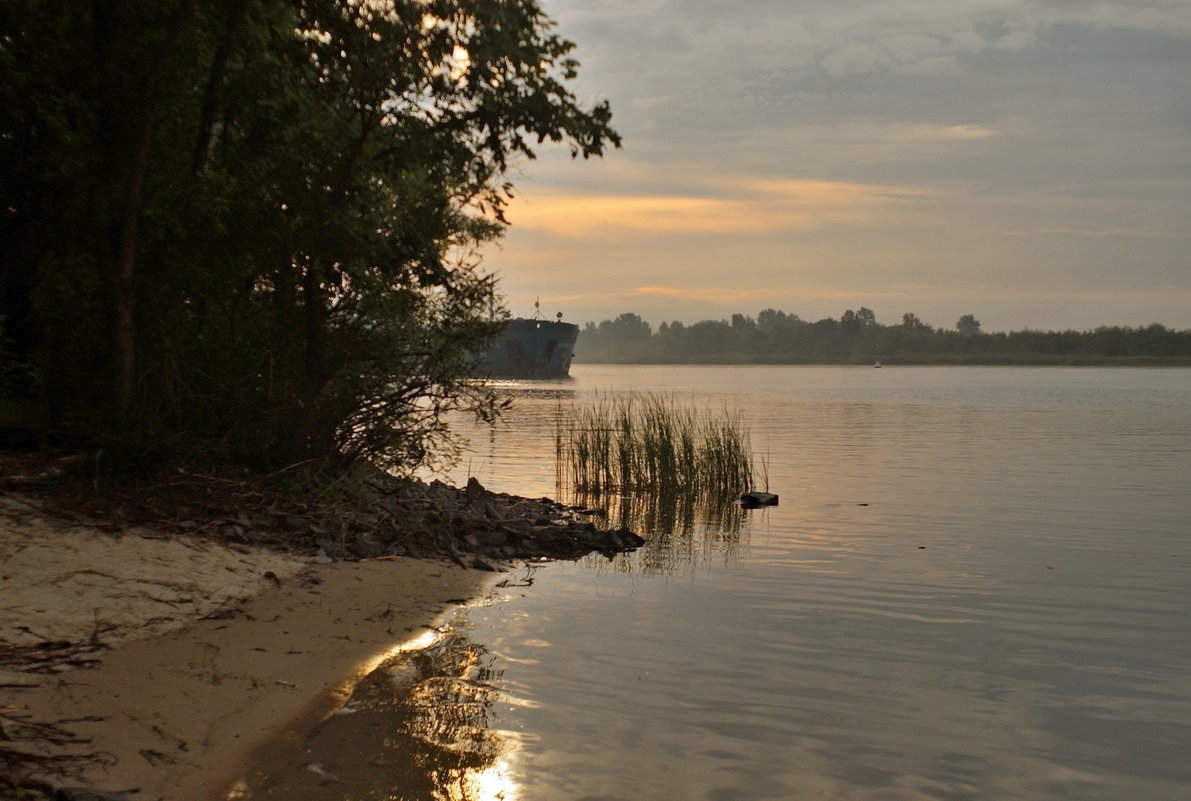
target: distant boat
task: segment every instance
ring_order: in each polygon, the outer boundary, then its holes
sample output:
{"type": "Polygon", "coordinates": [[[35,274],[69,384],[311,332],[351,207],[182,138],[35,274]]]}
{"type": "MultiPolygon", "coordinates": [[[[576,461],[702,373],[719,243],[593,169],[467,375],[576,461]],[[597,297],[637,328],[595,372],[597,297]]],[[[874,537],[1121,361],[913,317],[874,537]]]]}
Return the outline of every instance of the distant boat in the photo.
{"type": "Polygon", "coordinates": [[[881,368],[882,366],[879,360],[876,360],[873,366],[875,368],[881,368]]]}
{"type": "MultiPolygon", "coordinates": [[[[544,320],[536,312],[533,318],[515,318],[508,321],[494,344],[481,358],[476,369],[476,374],[493,378],[512,378],[545,379],[568,377],[579,329],[576,324],[562,322],[560,312],[556,321],[544,320]]],[[[540,308],[540,304],[535,303],[535,308],[540,308]]]]}

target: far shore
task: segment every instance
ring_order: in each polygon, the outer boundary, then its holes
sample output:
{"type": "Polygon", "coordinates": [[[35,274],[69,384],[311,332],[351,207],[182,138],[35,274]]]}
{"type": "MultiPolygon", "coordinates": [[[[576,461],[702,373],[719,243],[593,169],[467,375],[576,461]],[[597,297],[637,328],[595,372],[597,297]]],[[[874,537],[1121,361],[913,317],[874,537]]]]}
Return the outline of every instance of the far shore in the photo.
{"type": "Polygon", "coordinates": [[[210,801],[232,795],[254,752],[268,742],[300,736],[337,708],[363,674],[440,620],[452,607],[481,596],[502,576],[497,572],[464,569],[451,562],[401,557],[334,562],[231,543],[192,541],[148,529],[111,534],[98,528],[66,524],[42,513],[36,500],[8,493],[0,502],[0,642],[5,732],[18,737],[2,745],[34,755],[23,798],[44,798],[51,787],[77,786],[106,791],[138,789],[133,801],[210,801]],[[38,733],[52,732],[69,742],[52,744],[38,733]],[[63,767],[65,776],[37,770],[38,765],[63,767]]]}

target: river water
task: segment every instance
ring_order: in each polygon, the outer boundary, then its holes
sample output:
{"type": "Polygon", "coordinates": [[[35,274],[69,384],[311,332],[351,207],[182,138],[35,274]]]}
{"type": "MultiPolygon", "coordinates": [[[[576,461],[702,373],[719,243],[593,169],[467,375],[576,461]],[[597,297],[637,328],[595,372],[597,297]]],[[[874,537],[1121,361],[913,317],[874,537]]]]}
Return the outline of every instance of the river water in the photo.
{"type": "Polygon", "coordinates": [[[635,554],[522,568],[487,600],[459,610],[449,627],[370,677],[350,705],[357,714],[336,716],[307,746],[306,756],[338,779],[307,783],[302,798],[544,801],[799,799],[1184,799],[1191,789],[1191,369],[884,367],[659,367],[575,365],[570,382],[509,384],[516,401],[502,426],[472,430],[473,446],[451,481],[475,476],[490,489],[532,496],[556,495],[553,437],[558,409],[602,393],[663,392],[699,408],[740,410],[781,505],[747,512],[736,507],[659,514],[646,499],[612,499],[609,512],[646,527],[647,545],[635,554]],[[371,767],[353,774],[348,761],[371,767]]]}

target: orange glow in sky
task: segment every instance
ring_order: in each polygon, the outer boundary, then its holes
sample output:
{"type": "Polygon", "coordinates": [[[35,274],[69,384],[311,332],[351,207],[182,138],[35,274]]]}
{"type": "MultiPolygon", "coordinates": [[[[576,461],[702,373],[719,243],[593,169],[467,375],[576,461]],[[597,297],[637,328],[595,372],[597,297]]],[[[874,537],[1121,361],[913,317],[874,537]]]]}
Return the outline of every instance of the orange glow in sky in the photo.
{"type": "Polygon", "coordinates": [[[577,46],[580,102],[608,98],[625,146],[600,160],[570,160],[564,150],[542,145],[538,159],[517,165],[508,236],[484,256],[515,314],[530,312],[534,298],[579,324],[633,311],[649,321],[719,319],[772,307],[812,320],[867,306],[886,324],[911,311],[933,325],[951,326],[961,314],[974,314],[988,331],[1161,324],[1191,329],[1191,107],[1185,98],[1191,19],[1186,4],[1141,0],[1037,5],[1023,0],[989,3],[904,0],[893,14],[881,0],[693,4],[627,3],[545,0],[542,7],[577,46]]]}

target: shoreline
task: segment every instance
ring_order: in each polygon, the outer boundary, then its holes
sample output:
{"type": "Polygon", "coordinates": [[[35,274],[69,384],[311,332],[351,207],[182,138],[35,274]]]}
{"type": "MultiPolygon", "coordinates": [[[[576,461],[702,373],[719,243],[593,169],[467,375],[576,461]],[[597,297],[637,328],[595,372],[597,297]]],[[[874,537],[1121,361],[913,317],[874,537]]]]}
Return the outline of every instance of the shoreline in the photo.
{"type": "Polygon", "coordinates": [[[196,542],[141,529],[115,537],[97,528],[61,525],[38,515],[37,503],[9,497],[0,502],[0,551],[4,566],[0,584],[0,642],[10,663],[14,654],[49,657],[33,666],[0,665],[5,731],[17,735],[3,745],[57,761],[65,775],[34,768],[27,772],[27,798],[46,798],[50,787],[84,786],[108,792],[138,788],[134,801],[206,801],[227,796],[259,750],[272,741],[297,737],[335,709],[363,675],[456,607],[487,592],[504,573],[464,569],[450,562],[406,557],[324,563],[320,559],[219,542],[196,542]],[[60,743],[20,735],[33,723],[56,726],[60,743]],[[46,644],[59,646],[56,661],[46,644]]]}

